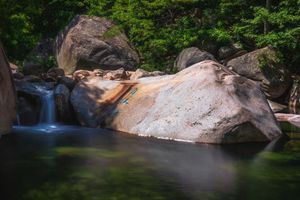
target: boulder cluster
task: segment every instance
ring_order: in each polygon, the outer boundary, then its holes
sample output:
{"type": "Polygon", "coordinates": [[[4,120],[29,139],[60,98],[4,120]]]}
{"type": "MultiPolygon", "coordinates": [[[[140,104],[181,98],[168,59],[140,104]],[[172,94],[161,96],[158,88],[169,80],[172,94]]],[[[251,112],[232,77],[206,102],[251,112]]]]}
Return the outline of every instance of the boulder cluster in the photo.
{"type": "MultiPolygon", "coordinates": [[[[33,84],[44,84],[54,89],[58,119],[65,123],[78,123],[83,126],[108,128],[139,135],[196,142],[217,143],[233,143],[257,141],[267,141],[279,138],[282,134],[273,112],[284,112],[299,113],[300,86],[292,80],[291,76],[282,63],[278,62],[275,50],[271,47],[267,47],[251,52],[247,52],[235,44],[220,47],[215,55],[195,47],[185,48],[178,56],[174,63],[174,69],[179,73],[172,75],[159,71],[149,72],[138,68],[141,61],[139,54],[122,31],[111,21],[104,18],[81,15],[76,17],[53,39],[48,39],[41,41],[24,62],[22,70],[12,63],[10,65],[12,76],[15,81],[19,105],[30,107],[35,110],[34,106],[36,99],[29,94],[33,84]],[[57,66],[51,68],[46,72],[42,70],[45,64],[54,57],[57,66]]],[[[19,107],[19,113],[23,109],[19,107]]]]}

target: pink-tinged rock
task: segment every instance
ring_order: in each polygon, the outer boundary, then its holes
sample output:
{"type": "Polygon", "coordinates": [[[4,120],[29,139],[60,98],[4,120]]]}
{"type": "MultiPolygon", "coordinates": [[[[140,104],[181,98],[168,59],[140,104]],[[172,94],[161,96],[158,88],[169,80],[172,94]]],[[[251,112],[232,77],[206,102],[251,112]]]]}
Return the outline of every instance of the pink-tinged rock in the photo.
{"type": "Polygon", "coordinates": [[[276,113],[275,115],[278,121],[281,122],[287,122],[299,128],[300,128],[300,115],[293,114],[281,113],[276,113]]]}
{"type": "Polygon", "coordinates": [[[141,78],[135,81],[106,81],[96,77],[85,82],[81,82],[76,85],[71,95],[71,102],[82,125],[93,127],[103,127],[138,135],[169,139],[206,143],[233,143],[267,141],[280,137],[282,133],[263,93],[257,83],[241,76],[237,75],[218,63],[211,61],[202,61],[174,75],[141,78]]]}

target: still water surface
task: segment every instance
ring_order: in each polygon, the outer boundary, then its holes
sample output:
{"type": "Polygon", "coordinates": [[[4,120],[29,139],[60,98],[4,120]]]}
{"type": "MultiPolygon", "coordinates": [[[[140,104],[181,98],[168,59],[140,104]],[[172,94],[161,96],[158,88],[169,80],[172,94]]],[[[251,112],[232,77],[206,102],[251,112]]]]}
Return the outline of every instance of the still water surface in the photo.
{"type": "Polygon", "coordinates": [[[246,144],[225,146],[187,143],[169,141],[118,134],[112,131],[64,126],[55,124],[45,126],[41,125],[35,128],[25,127],[16,127],[13,134],[0,138],[0,200],[160,200],[245,199],[281,199],[300,199],[300,140],[279,141],[268,144],[246,144]]]}

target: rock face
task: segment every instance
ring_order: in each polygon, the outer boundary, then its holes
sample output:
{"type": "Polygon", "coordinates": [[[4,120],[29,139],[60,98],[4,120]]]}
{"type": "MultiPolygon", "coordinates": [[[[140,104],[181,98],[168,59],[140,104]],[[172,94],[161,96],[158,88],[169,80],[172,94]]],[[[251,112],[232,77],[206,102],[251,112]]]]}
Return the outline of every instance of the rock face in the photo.
{"type": "Polygon", "coordinates": [[[66,123],[74,121],[74,117],[72,114],[74,113],[71,111],[71,107],[69,103],[70,92],[68,88],[68,87],[63,84],[59,84],[55,87],[54,91],[54,95],[56,106],[57,116],[59,121],[62,122],[66,122],[66,123]]]}
{"type": "Polygon", "coordinates": [[[234,143],[260,141],[268,141],[277,138],[282,135],[281,131],[264,95],[257,83],[246,78],[236,75],[223,66],[212,61],[205,61],[196,64],[174,75],[142,78],[136,81],[102,81],[97,77],[76,85],[71,95],[71,101],[79,120],[82,125],[93,127],[104,127],[133,134],[178,140],[208,143],[234,143]]]}
{"type": "Polygon", "coordinates": [[[104,18],[84,16],[86,15],[81,15],[75,17],[65,29],[64,31],[60,32],[56,39],[55,46],[55,52],[57,61],[60,68],[64,69],[67,74],[70,74],[79,69],[91,69],[95,68],[108,69],[116,69],[123,67],[126,69],[134,69],[135,65],[139,63],[139,58],[137,53],[130,45],[127,37],[110,21],[104,18]]]}
{"type": "Polygon", "coordinates": [[[202,51],[195,47],[191,47],[183,50],[176,59],[174,66],[178,71],[180,71],[192,65],[205,60],[211,60],[216,61],[216,60],[213,55],[205,51],[202,51]]]}
{"type": "Polygon", "coordinates": [[[11,130],[12,123],[16,116],[16,94],[9,63],[4,52],[1,41],[0,43],[0,135],[9,133],[11,130]]]}
{"type": "Polygon", "coordinates": [[[262,90],[264,91],[268,98],[272,99],[280,97],[289,87],[291,84],[291,78],[285,68],[281,65],[276,62],[276,53],[271,47],[266,47],[261,49],[248,53],[244,55],[228,61],[227,66],[240,75],[244,76],[250,79],[260,82],[262,90]]]}

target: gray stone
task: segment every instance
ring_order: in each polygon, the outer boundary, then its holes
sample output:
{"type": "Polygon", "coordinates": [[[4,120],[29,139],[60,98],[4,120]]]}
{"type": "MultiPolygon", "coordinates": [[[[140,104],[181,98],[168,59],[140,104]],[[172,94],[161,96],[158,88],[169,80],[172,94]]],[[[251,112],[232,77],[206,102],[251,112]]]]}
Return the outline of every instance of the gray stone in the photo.
{"type": "Polygon", "coordinates": [[[240,75],[244,76],[248,78],[259,82],[262,89],[265,93],[269,99],[274,99],[279,97],[287,91],[291,84],[291,78],[289,74],[286,70],[284,66],[276,61],[278,59],[276,53],[271,47],[266,47],[246,54],[231,60],[227,64],[227,66],[240,75]]]}
{"type": "Polygon", "coordinates": [[[206,60],[211,60],[216,61],[216,60],[213,55],[205,51],[202,51],[195,47],[191,47],[183,50],[176,59],[175,63],[174,64],[175,70],[176,68],[179,72],[180,71],[197,63],[206,60]]]}
{"type": "Polygon", "coordinates": [[[79,69],[84,69],[91,70],[95,68],[107,69],[111,70],[123,67],[126,69],[134,69],[139,62],[139,58],[137,53],[130,44],[128,38],[118,28],[113,22],[104,18],[82,15],[80,15],[75,17],[63,31],[58,34],[55,44],[55,51],[57,62],[59,67],[65,70],[66,74],[70,74],[79,69]]]}

